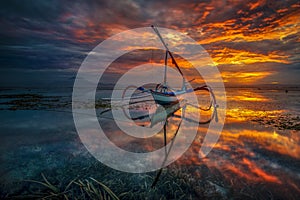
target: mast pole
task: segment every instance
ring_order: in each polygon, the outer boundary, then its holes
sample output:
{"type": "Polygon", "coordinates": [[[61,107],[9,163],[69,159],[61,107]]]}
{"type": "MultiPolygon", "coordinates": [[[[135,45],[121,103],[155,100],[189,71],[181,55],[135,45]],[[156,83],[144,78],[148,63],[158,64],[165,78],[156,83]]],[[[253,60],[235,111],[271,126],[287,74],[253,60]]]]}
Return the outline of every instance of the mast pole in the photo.
{"type": "Polygon", "coordinates": [[[167,87],[167,65],[168,55],[168,51],[166,51],[165,56],[165,61],[164,76],[164,85],[162,86],[167,87]]]}
{"type": "MultiPolygon", "coordinates": [[[[156,34],[157,34],[159,38],[164,46],[166,50],[166,53],[169,54],[172,60],[172,61],[175,65],[175,66],[181,75],[183,79],[182,88],[182,90],[185,90],[186,89],[185,85],[185,81],[186,82],[182,72],[177,63],[172,53],[170,52],[168,47],[164,41],[157,28],[152,25],[151,26],[156,34]]],[[[166,72],[166,64],[165,65],[165,74],[166,72]]],[[[164,62],[166,63],[166,61],[164,62]]]]}

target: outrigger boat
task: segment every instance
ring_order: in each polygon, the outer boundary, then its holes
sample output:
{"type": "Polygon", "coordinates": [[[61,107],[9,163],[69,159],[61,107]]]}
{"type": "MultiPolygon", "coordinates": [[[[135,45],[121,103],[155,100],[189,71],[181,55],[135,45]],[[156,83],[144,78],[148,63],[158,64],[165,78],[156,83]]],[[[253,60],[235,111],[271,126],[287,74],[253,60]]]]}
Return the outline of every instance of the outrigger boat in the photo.
{"type": "Polygon", "coordinates": [[[182,72],[172,53],[165,42],[160,33],[156,27],[152,25],[152,28],[159,38],[165,48],[166,54],[165,52],[164,69],[164,75],[163,82],[158,84],[157,84],[155,89],[147,89],[143,87],[138,87],[137,89],[143,92],[146,92],[151,93],[155,102],[162,105],[175,103],[182,99],[181,95],[192,92],[199,90],[204,90],[209,91],[211,95],[213,100],[213,104],[214,108],[217,108],[215,97],[212,90],[208,85],[204,85],[200,86],[200,87],[187,89],[187,84],[191,81],[186,81],[182,72]],[[176,68],[181,75],[182,77],[182,85],[180,90],[175,90],[170,87],[167,82],[167,67],[168,57],[169,55],[171,59],[176,68]]]}
{"type": "Polygon", "coordinates": [[[218,106],[216,102],[215,96],[213,92],[211,87],[205,84],[196,88],[191,88],[187,89],[188,82],[191,82],[192,80],[188,81],[187,82],[181,70],[172,53],[169,49],[167,45],[161,35],[157,27],[150,25],[159,38],[165,48],[166,54],[165,52],[164,69],[164,73],[163,82],[156,85],[155,89],[148,89],[143,87],[129,86],[123,91],[122,98],[110,99],[112,98],[102,98],[102,100],[109,100],[116,101],[129,100],[142,98],[153,95],[152,96],[154,100],[157,104],[164,105],[173,104],[179,102],[179,100],[183,100],[183,94],[194,92],[200,90],[204,90],[209,92],[211,96],[212,100],[212,105],[215,111],[218,106]],[[167,82],[167,69],[168,55],[171,58],[172,62],[182,77],[182,85],[180,90],[176,90],[170,87],[167,82]],[[142,95],[134,95],[130,97],[125,97],[126,90],[133,87],[142,93],[147,93],[142,95]]]}

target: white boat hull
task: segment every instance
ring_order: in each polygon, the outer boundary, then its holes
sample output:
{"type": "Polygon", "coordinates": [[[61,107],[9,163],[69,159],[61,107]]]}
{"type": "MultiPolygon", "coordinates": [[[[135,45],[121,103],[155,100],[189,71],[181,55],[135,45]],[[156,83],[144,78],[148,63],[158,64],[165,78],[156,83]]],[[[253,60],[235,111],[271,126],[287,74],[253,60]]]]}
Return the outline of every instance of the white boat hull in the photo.
{"type": "Polygon", "coordinates": [[[178,96],[165,94],[157,92],[153,92],[153,90],[151,93],[155,101],[160,104],[168,104],[177,102],[181,99],[178,99],[178,96]]]}

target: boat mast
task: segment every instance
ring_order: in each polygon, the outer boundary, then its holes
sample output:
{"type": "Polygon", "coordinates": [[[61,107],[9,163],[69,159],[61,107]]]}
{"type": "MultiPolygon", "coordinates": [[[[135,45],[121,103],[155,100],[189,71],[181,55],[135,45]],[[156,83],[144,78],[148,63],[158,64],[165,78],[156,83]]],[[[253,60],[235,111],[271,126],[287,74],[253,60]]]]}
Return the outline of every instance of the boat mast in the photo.
{"type": "Polygon", "coordinates": [[[165,87],[167,84],[167,80],[166,82],[167,74],[166,76],[167,68],[167,55],[169,54],[172,60],[172,61],[175,65],[175,66],[181,75],[183,79],[182,86],[182,90],[185,89],[183,90],[187,89],[185,87],[185,82],[186,82],[182,72],[177,63],[173,55],[169,50],[168,46],[167,45],[164,41],[157,28],[152,25],[151,26],[156,34],[157,34],[159,38],[164,46],[166,50],[165,63],[164,85],[165,87]]]}
{"type": "Polygon", "coordinates": [[[163,86],[166,87],[167,87],[167,65],[168,55],[168,51],[166,51],[165,56],[165,61],[164,76],[164,82],[163,86]]]}

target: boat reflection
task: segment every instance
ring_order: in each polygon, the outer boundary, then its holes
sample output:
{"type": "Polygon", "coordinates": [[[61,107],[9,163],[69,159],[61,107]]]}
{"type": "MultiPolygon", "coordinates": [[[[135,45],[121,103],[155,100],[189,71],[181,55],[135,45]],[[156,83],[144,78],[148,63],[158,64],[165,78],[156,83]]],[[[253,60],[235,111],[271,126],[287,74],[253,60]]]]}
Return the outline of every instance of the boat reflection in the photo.
{"type": "MultiPolygon", "coordinates": [[[[151,187],[154,187],[157,183],[170,153],[171,153],[173,146],[175,140],[178,132],[181,126],[183,120],[185,120],[195,124],[197,128],[199,124],[208,124],[211,120],[215,119],[217,122],[217,112],[211,102],[209,107],[204,109],[189,103],[185,100],[181,100],[174,102],[166,104],[158,104],[154,101],[144,100],[146,101],[138,101],[132,102],[128,105],[122,106],[123,113],[126,118],[139,126],[151,128],[159,124],[163,127],[161,131],[157,134],[151,138],[147,138],[148,141],[150,141],[151,145],[148,144],[143,147],[149,151],[152,151],[156,149],[153,144],[159,140],[163,140],[163,146],[165,150],[164,158],[160,168],[154,181],[151,187]],[[193,111],[197,110],[197,112],[204,111],[211,113],[207,119],[203,121],[199,121],[185,116],[186,110],[190,108],[193,111]],[[170,144],[168,148],[166,144],[170,144]]],[[[132,139],[129,143],[137,144],[139,140],[131,138],[132,139]]],[[[182,131],[188,132],[184,127],[182,131]]],[[[111,108],[114,109],[121,109],[119,108],[111,108]]],[[[102,114],[108,111],[106,111],[101,113],[102,114]]]]}

